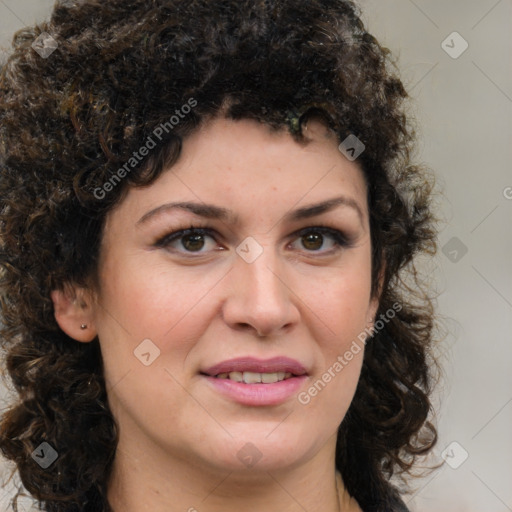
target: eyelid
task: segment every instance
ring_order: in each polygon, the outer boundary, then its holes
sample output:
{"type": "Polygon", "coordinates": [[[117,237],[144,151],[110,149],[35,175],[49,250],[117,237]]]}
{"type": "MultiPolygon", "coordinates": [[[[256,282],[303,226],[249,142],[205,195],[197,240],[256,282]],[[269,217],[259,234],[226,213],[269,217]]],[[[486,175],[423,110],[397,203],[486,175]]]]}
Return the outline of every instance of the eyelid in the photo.
{"type": "Polygon", "coordinates": [[[295,232],[290,236],[296,237],[303,236],[310,232],[318,232],[324,235],[328,235],[335,239],[340,245],[347,246],[351,244],[352,242],[351,238],[342,230],[325,225],[313,225],[299,230],[295,232]]]}
{"type": "Polygon", "coordinates": [[[157,247],[164,247],[172,241],[177,240],[189,234],[198,234],[212,237],[217,243],[216,231],[208,226],[202,226],[197,224],[191,226],[187,228],[184,227],[175,229],[171,232],[167,233],[158,239],[154,244],[157,247]]]}
{"type": "MultiPolygon", "coordinates": [[[[338,251],[342,248],[351,247],[354,243],[354,237],[348,235],[344,230],[326,225],[312,225],[299,229],[286,237],[293,242],[309,233],[314,232],[329,236],[335,242],[334,247],[329,250],[319,251],[303,249],[303,252],[308,255],[320,257],[324,255],[330,255],[338,251]]],[[[216,230],[206,225],[195,224],[191,225],[187,228],[177,228],[161,237],[153,245],[159,248],[168,248],[171,243],[190,234],[197,234],[211,237],[218,244],[221,236],[216,230]]],[[[210,253],[211,251],[204,252],[198,251],[174,250],[181,254],[185,254],[189,257],[198,257],[210,253]]]]}

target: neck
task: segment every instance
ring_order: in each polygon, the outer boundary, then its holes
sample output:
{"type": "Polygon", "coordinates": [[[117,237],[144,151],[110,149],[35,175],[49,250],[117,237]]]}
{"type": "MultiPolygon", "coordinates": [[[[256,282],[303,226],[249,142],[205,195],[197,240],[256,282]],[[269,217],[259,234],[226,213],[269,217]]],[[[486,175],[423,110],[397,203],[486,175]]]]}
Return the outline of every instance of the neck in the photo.
{"type": "Polygon", "coordinates": [[[173,510],[192,512],[260,512],[264,510],[277,510],[285,512],[351,512],[341,477],[336,473],[334,463],[327,465],[325,457],[317,457],[303,464],[287,470],[265,470],[223,471],[218,468],[208,467],[203,463],[171,457],[162,450],[148,450],[130,445],[130,450],[125,450],[120,438],[108,491],[108,498],[114,512],[166,512],[173,510]]]}

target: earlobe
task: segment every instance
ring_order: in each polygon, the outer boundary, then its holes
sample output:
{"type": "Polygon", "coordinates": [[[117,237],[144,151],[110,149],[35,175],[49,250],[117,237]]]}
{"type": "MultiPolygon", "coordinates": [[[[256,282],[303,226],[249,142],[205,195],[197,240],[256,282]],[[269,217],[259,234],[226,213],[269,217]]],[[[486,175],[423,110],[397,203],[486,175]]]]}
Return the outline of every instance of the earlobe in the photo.
{"type": "Polygon", "coordinates": [[[384,285],[385,273],[386,267],[386,263],[387,262],[383,261],[379,273],[377,285],[377,288],[371,299],[369,312],[370,310],[371,321],[372,325],[373,325],[380,303],[383,291],[384,285]]]}
{"type": "Polygon", "coordinates": [[[372,329],[374,325],[375,321],[375,319],[378,309],[379,305],[379,301],[377,298],[373,298],[375,299],[372,299],[368,313],[367,322],[367,327],[368,329],[372,329]]]}
{"type": "Polygon", "coordinates": [[[54,315],[56,320],[62,331],[72,338],[80,342],[89,342],[93,340],[97,334],[94,322],[92,303],[91,299],[83,288],[76,288],[68,286],[61,290],[52,290],[51,295],[54,307],[54,315]]]}
{"type": "Polygon", "coordinates": [[[371,298],[368,310],[367,321],[367,328],[371,329],[374,326],[376,314],[377,314],[380,305],[380,301],[382,290],[382,277],[379,280],[379,287],[376,294],[371,298]]]}

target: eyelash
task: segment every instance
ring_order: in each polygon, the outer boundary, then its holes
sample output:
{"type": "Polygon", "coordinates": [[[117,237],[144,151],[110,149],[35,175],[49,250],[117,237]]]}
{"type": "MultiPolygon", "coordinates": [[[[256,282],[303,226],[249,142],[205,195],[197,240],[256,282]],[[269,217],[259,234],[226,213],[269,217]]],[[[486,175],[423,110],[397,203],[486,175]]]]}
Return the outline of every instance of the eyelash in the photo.
{"type": "MultiPolygon", "coordinates": [[[[303,249],[307,253],[319,256],[330,255],[338,251],[342,248],[350,247],[352,244],[348,237],[340,230],[323,225],[319,225],[301,229],[293,234],[294,239],[298,239],[310,233],[315,233],[330,236],[334,243],[334,247],[327,251],[315,250],[311,250],[303,249]]],[[[217,241],[215,235],[215,230],[206,226],[191,225],[188,229],[179,229],[165,235],[157,240],[154,246],[160,248],[167,248],[171,243],[188,235],[193,235],[208,236],[217,241]]],[[[197,257],[206,254],[200,251],[188,251],[184,249],[183,251],[177,251],[183,254],[192,255],[197,254],[193,257],[197,257]]]]}

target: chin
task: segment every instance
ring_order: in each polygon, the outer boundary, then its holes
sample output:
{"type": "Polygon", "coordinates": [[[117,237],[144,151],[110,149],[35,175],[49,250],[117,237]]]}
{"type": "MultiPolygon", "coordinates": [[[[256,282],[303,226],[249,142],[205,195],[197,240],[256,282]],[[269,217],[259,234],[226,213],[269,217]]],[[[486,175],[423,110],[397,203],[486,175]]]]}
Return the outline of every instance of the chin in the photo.
{"type": "Polygon", "coordinates": [[[225,437],[217,442],[210,438],[209,443],[210,452],[202,455],[207,459],[208,464],[223,470],[251,474],[259,472],[273,472],[292,468],[310,458],[309,454],[314,453],[316,445],[321,443],[319,439],[317,444],[312,438],[313,432],[305,432],[300,429],[287,427],[284,423],[273,423],[271,427],[265,422],[254,425],[240,425],[237,429],[227,428],[233,437],[225,437]]]}

